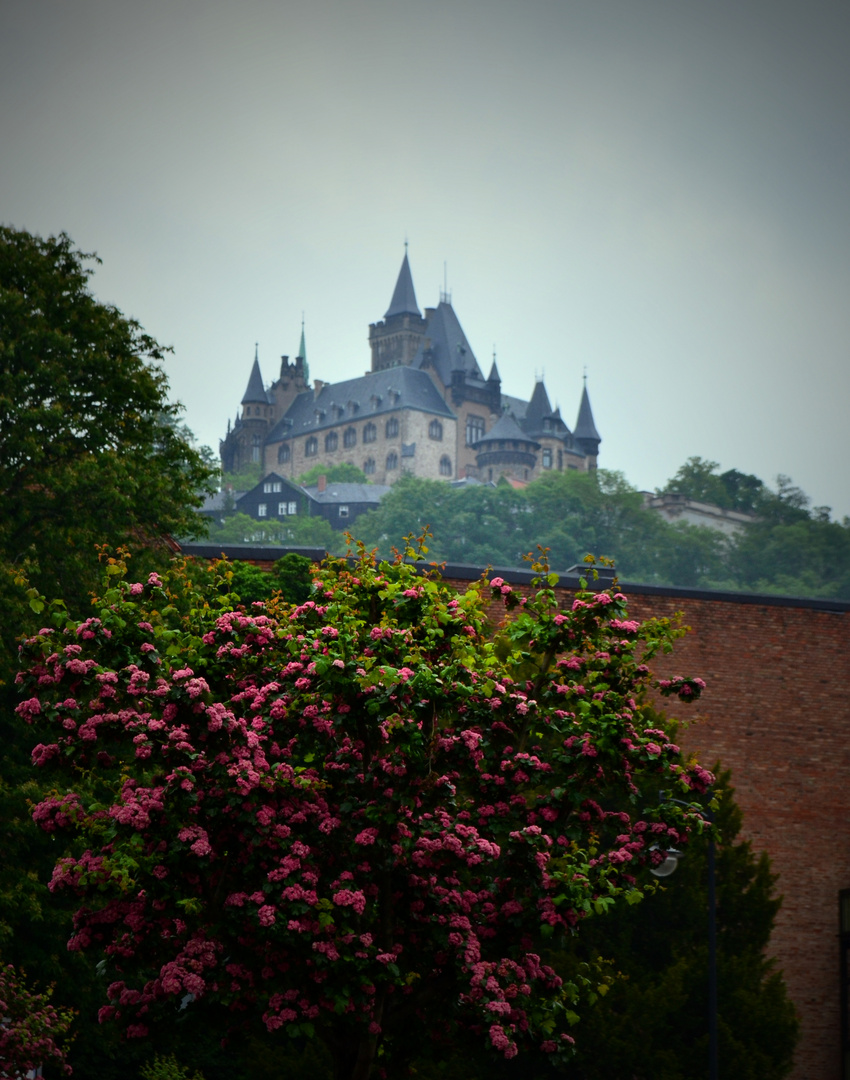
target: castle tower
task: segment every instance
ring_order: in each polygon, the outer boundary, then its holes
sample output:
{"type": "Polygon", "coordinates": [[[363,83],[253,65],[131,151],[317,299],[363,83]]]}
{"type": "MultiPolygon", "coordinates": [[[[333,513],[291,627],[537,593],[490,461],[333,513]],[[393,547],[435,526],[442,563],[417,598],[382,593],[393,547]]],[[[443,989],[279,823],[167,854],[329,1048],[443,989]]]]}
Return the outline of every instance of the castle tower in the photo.
{"type": "Polygon", "coordinates": [[[398,366],[409,366],[415,357],[424,335],[426,324],[418,308],[405,243],[405,253],[391,301],[383,321],[369,325],[369,341],[372,355],[371,370],[375,372],[398,366]]]}
{"type": "Polygon", "coordinates": [[[487,434],[474,445],[479,479],[487,481],[496,481],[502,476],[521,481],[531,481],[534,477],[540,443],[530,437],[521,429],[512,415],[505,413],[487,434]]]}
{"type": "Polygon", "coordinates": [[[602,440],[596,429],[586,387],[586,375],[579,410],[574,433],[574,443],[588,458],[588,468],[596,468],[599,444],[602,440]]]}

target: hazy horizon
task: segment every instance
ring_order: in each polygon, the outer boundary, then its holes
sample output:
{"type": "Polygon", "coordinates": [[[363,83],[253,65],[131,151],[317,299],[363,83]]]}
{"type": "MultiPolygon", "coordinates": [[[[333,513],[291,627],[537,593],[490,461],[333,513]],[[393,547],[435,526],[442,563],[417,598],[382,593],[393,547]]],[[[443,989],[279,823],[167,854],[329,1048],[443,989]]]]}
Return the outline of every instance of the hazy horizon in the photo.
{"type": "Polygon", "coordinates": [[[531,0],[521,7],[499,0],[312,2],[193,0],[125,4],[96,0],[7,0],[0,11],[0,221],[44,235],[62,230],[102,259],[91,288],[176,351],[165,361],[173,392],[199,440],[216,450],[246,386],[256,342],[266,383],[276,378],[281,354],[296,355],[304,311],[310,374],[331,382],[369,369],[368,324],[384,317],[407,241],[419,308],[437,305],[445,276],[455,309],[485,375],[495,348],[504,393],[529,398],[537,373],[572,428],[585,372],[601,443],[600,466],[621,471],[640,489],[660,487],[692,455],[774,481],[781,472],[839,518],[850,513],[850,437],[845,416],[850,392],[850,167],[850,6],[840,0],[720,2],[707,6],[662,0],[531,0]]]}

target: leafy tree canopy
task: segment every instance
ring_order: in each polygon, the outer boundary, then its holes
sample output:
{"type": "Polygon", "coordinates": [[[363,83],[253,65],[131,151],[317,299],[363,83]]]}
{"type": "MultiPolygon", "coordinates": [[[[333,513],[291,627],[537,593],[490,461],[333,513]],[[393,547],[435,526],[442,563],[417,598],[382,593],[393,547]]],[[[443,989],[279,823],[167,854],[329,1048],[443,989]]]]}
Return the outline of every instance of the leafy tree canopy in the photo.
{"type": "Polygon", "coordinates": [[[285,546],[322,547],[331,552],[337,552],[345,548],[344,535],[334,531],[326,518],[317,516],[288,516],[284,519],[269,519],[259,520],[242,513],[235,513],[224,518],[221,524],[210,522],[208,536],[210,542],[224,544],[264,544],[285,546]]]}
{"type": "Polygon", "coordinates": [[[329,483],[366,483],[370,482],[363,471],[351,463],[342,463],[329,466],[317,464],[297,478],[297,482],[303,486],[312,486],[316,485],[320,477],[324,475],[329,483]]]}
{"type": "Polygon", "coordinates": [[[110,583],[87,621],[69,620],[61,604],[51,606],[43,629],[25,642],[21,716],[39,727],[33,761],[60,785],[34,808],[35,820],[57,843],[51,889],[78,905],[69,949],[102,957],[107,987],[101,1020],[120,1023],[130,1037],[164,1031],[179,1009],[223,1030],[261,1024],[269,1040],[318,1037],[329,1048],[339,1080],[361,1080],[469,1033],[506,1060],[522,1052],[552,1062],[569,1056],[577,1012],[605,979],[593,965],[557,961],[576,930],[619,902],[640,900],[665,844],[682,845],[706,823],[699,803],[713,777],[679,749],[638,703],[647,688],[693,701],[704,684],[698,679],[654,680],[648,664],[680,634],[665,621],[631,621],[622,594],[585,592],[559,610],[545,564],[534,596],[521,598],[498,576],[461,594],[404,562],[377,563],[362,549],[355,565],[333,559],[317,572],[310,601],[231,611],[215,566],[205,587],[181,569],[125,584],[120,559],[109,562],[110,583]],[[500,599],[515,616],[492,641],[484,613],[490,600],[500,599]],[[656,798],[662,782],[687,802],[656,798]]]}
{"type": "Polygon", "coordinates": [[[44,239],[7,226],[0,228],[0,500],[0,561],[19,567],[25,563],[33,583],[81,607],[98,578],[96,543],[126,543],[137,550],[153,545],[164,535],[202,536],[206,525],[195,512],[214,473],[178,426],[179,407],[168,402],[168,384],[162,365],[165,350],[133,320],[94,298],[88,286],[95,257],[78,251],[66,234],[44,239]]]}

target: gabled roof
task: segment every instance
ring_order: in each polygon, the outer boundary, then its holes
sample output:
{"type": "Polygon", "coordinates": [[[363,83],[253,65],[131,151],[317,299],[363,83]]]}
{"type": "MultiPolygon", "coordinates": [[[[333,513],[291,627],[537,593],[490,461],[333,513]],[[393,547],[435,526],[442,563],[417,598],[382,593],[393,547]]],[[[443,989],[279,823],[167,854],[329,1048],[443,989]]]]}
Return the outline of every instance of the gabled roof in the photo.
{"type": "Polygon", "coordinates": [[[586,387],[586,384],[583,389],[574,435],[576,439],[587,440],[593,440],[597,442],[601,442],[601,438],[596,429],[586,387]]]}
{"type": "Polygon", "coordinates": [[[303,489],[310,499],[321,504],[354,503],[369,503],[378,505],[385,494],[391,490],[390,486],[365,483],[328,483],[324,491],[319,491],[318,486],[303,487],[303,489]]]}
{"type": "Polygon", "coordinates": [[[406,251],[404,257],[390,305],[385,314],[385,318],[403,314],[414,314],[421,317],[416,298],[406,251]]]}
{"type": "Polygon", "coordinates": [[[265,390],[260,370],[257,354],[255,350],[255,357],[247,387],[242,399],[242,404],[269,404],[270,400],[268,395],[265,390]]]}
{"type": "MultiPolygon", "coordinates": [[[[451,384],[451,371],[462,370],[471,378],[479,380],[483,386],[485,381],[469,343],[450,302],[442,299],[439,306],[429,313],[424,338],[430,341],[430,349],[429,358],[445,387],[451,384]]],[[[411,366],[415,368],[422,368],[426,359],[426,340],[419,347],[411,366]]]]}
{"type": "Polygon", "coordinates": [[[317,396],[313,390],[305,390],[297,396],[283,418],[275,425],[265,441],[271,443],[353,423],[361,423],[378,416],[401,409],[413,409],[453,419],[454,415],[442,397],[428,374],[405,366],[401,366],[367,374],[358,378],[323,386],[317,396]]]}

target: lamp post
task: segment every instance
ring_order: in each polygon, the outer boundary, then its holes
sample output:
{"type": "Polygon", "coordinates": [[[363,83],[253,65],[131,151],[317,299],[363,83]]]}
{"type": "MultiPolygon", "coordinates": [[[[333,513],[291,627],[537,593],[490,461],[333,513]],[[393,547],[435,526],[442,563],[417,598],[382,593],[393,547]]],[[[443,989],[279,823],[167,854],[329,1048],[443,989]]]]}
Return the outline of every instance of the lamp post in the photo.
{"type": "MultiPolygon", "coordinates": [[[[719,1080],[717,977],[715,846],[713,836],[709,835],[707,867],[708,875],[708,906],[709,910],[708,931],[708,984],[709,1060],[709,1080],[719,1080]]],[[[674,872],[683,853],[675,849],[669,849],[663,862],[649,871],[658,878],[668,877],[674,872]]],[[[713,813],[708,808],[702,811],[709,822],[713,823],[713,813]]],[[[678,799],[665,800],[686,806],[690,804],[678,799]]]]}

